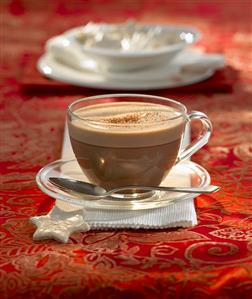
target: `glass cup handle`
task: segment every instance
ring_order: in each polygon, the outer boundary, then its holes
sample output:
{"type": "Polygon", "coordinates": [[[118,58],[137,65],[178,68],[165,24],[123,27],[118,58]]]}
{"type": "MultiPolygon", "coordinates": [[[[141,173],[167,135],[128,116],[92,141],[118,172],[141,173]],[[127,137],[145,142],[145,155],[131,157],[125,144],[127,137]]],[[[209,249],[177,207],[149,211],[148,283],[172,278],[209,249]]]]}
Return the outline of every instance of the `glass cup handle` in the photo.
{"type": "Polygon", "coordinates": [[[198,119],[201,121],[202,125],[202,130],[200,134],[196,140],[195,140],[184,149],[180,151],[178,157],[176,161],[176,164],[190,157],[206,144],[207,144],[208,141],[212,132],[212,125],[209,119],[204,113],[196,111],[194,111],[187,115],[190,123],[193,119],[198,119]]]}

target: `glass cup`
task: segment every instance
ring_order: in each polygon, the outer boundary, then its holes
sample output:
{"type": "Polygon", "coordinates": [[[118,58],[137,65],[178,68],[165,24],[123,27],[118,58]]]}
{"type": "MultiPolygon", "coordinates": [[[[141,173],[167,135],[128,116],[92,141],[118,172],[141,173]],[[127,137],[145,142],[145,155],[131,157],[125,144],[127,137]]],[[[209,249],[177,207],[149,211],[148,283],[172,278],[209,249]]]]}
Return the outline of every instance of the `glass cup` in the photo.
{"type": "Polygon", "coordinates": [[[72,147],[77,160],[82,170],[91,183],[101,186],[108,190],[123,186],[136,186],[117,196],[122,197],[144,198],[150,196],[150,192],[141,192],[137,186],[159,186],[174,165],[188,158],[208,142],[212,129],[211,122],[204,113],[196,111],[188,113],[186,108],[182,103],[169,99],[157,96],[137,94],[109,94],[84,98],[73,102],[67,109],[67,120],[72,147]],[[194,119],[201,120],[202,126],[200,135],[184,149],[180,148],[183,140],[186,124],[194,119]]]}

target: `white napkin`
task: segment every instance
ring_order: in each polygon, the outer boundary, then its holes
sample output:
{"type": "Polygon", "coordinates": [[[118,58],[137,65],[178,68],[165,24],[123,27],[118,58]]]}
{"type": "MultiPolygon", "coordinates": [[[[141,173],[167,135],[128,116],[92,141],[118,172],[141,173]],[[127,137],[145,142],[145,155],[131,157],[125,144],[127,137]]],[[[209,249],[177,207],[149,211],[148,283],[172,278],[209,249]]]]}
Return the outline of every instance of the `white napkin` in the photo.
{"type": "Polygon", "coordinates": [[[209,54],[203,53],[197,50],[185,50],[181,52],[171,61],[167,64],[152,66],[151,68],[139,69],[133,71],[115,72],[110,71],[95,61],[87,58],[75,42],[62,35],[49,39],[46,44],[46,51],[50,52],[55,59],[69,67],[87,72],[88,71],[101,74],[108,79],[129,81],[130,83],[135,77],[139,81],[154,80],[161,80],[168,79],[166,80],[177,79],[185,74],[192,73],[192,74],[199,73],[204,73],[210,70],[213,71],[225,67],[225,59],[223,55],[219,54],[209,54]]]}
{"type": "MultiPolygon", "coordinates": [[[[176,227],[189,227],[197,224],[197,216],[195,210],[193,198],[183,200],[165,207],[147,210],[125,211],[102,210],[92,209],[85,209],[85,221],[87,222],[91,229],[111,229],[115,228],[150,229],[158,229],[176,227]]],[[[70,208],[72,212],[75,208],[77,211],[80,207],[64,202],[57,200],[56,203],[56,207],[64,211],[68,211],[70,208]]]]}

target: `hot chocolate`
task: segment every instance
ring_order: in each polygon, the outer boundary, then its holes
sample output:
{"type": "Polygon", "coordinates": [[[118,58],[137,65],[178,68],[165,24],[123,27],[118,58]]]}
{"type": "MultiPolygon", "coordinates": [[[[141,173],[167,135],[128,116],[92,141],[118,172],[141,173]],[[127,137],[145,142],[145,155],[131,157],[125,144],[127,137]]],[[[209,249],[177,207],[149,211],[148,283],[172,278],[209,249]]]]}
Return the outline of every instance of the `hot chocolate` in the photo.
{"type": "Polygon", "coordinates": [[[120,186],[131,185],[159,185],[164,177],[175,163],[178,154],[186,120],[184,114],[174,107],[145,102],[127,102],[120,101],[81,107],[74,111],[74,117],[68,119],[69,131],[72,146],[76,157],[83,171],[90,181],[103,187],[109,189],[120,186]]]}

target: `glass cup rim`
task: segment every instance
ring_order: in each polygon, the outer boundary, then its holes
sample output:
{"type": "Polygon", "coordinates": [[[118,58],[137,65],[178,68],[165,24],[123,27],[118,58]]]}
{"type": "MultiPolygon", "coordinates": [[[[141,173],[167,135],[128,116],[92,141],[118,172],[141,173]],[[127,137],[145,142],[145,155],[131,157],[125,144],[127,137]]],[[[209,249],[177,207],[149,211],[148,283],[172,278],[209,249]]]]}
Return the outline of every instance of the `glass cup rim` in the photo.
{"type": "MultiPolygon", "coordinates": [[[[114,93],[110,94],[105,94],[93,96],[85,97],[77,100],[73,102],[68,106],[67,111],[70,115],[80,120],[89,122],[95,124],[99,124],[103,125],[105,123],[97,121],[93,121],[87,118],[79,116],[73,111],[73,107],[77,104],[83,102],[93,100],[103,99],[111,97],[119,98],[128,97],[156,99],[159,100],[166,102],[169,102],[178,106],[179,108],[180,113],[177,115],[173,117],[167,118],[166,120],[156,121],[153,124],[162,123],[166,122],[164,121],[174,120],[187,115],[187,109],[185,105],[175,100],[169,98],[153,95],[142,94],[132,93],[114,93]]],[[[120,124],[116,123],[118,124],[112,124],[118,127],[123,126],[125,126],[125,124],[120,124]]],[[[136,126],[139,124],[127,124],[127,126],[132,125],[132,126],[136,126]]],[[[149,122],[150,126],[153,123],[150,123],[149,122]]],[[[136,101],[137,103],[137,98],[136,101]]],[[[111,123],[110,126],[112,125],[111,123]]]]}

